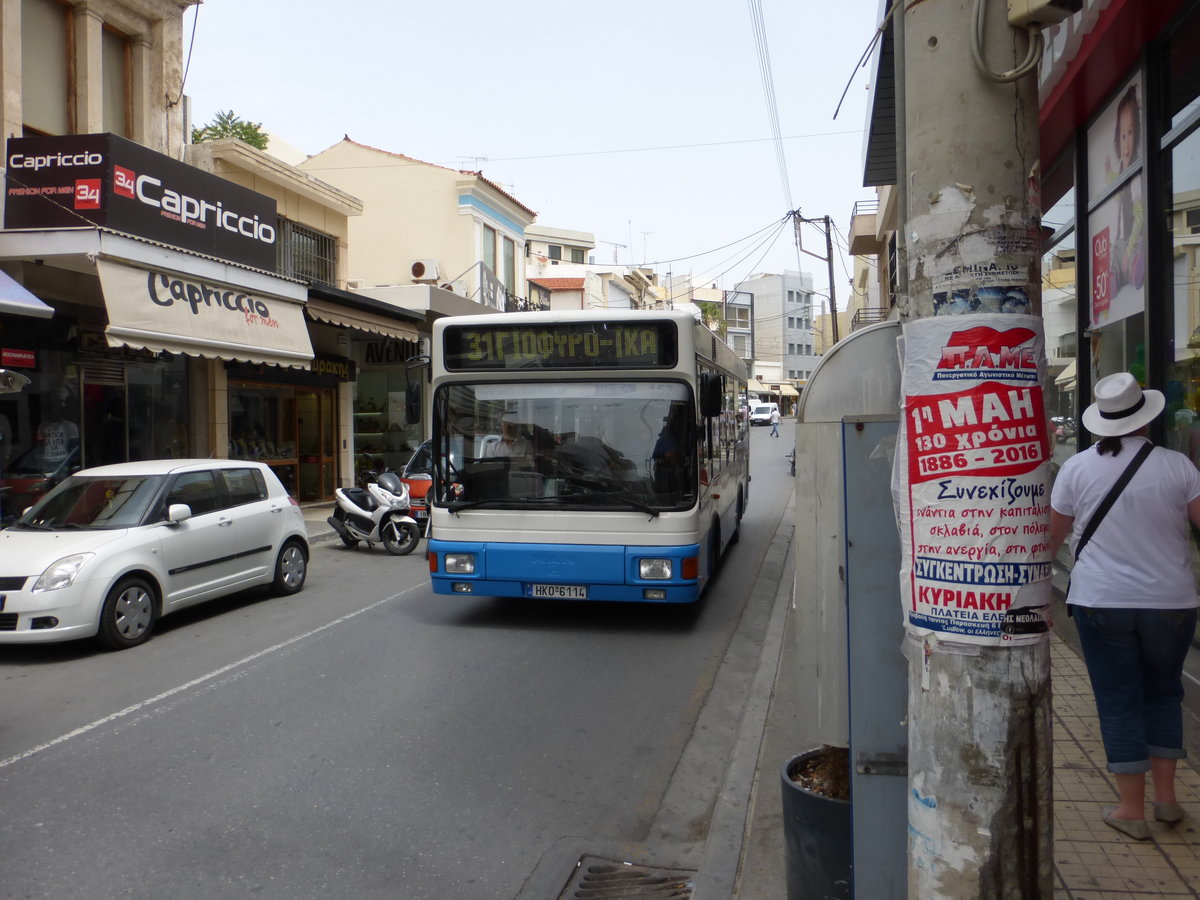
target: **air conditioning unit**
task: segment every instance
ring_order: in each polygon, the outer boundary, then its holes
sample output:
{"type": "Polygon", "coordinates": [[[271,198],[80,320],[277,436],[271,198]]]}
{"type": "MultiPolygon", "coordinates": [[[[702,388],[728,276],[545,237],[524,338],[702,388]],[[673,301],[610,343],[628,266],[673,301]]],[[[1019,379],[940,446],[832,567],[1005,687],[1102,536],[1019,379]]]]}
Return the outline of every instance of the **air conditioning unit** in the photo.
{"type": "Polygon", "coordinates": [[[363,279],[348,279],[346,283],[347,289],[353,291],[362,289],[365,283],[363,279]]]}
{"type": "Polygon", "coordinates": [[[415,281],[421,283],[436,283],[439,278],[439,267],[436,259],[417,259],[412,261],[410,268],[411,277],[415,281]]]}

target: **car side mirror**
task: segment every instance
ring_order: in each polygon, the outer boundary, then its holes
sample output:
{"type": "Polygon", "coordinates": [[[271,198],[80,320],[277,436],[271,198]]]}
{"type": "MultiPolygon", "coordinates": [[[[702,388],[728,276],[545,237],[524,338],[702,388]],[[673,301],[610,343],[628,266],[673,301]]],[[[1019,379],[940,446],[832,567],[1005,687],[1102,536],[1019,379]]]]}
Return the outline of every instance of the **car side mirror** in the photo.
{"type": "Polygon", "coordinates": [[[190,507],[186,504],[176,503],[169,506],[167,519],[169,524],[176,525],[188,520],[192,515],[190,507]]]}

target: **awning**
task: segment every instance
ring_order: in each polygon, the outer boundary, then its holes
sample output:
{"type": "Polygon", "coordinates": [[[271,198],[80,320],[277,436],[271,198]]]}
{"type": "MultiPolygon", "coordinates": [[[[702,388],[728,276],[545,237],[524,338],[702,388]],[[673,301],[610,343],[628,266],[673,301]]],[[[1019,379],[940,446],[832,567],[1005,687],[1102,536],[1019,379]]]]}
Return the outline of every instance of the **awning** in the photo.
{"type": "Polygon", "coordinates": [[[126,346],[148,350],[262,364],[307,367],[314,356],[300,302],[241,286],[167,271],[135,267],[100,258],[96,262],[109,318],[105,336],[110,347],[126,346]]]}
{"type": "Polygon", "coordinates": [[[0,313],[30,316],[40,318],[50,318],[54,313],[54,309],[35,296],[19,283],[6,273],[0,270],[0,313]]]}
{"type": "Polygon", "coordinates": [[[761,393],[772,393],[764,384],[754,379],[749,379],[748,384],[748,390],[761,393]]]}
{"type": "Polygon", "coordinates": [[[781,385],[780,390],[781,394],[785,396],[792,396],[799,397],[799,392],[795,388],[790,385],[781,385]]]}
{"type": "Polygon", "coordinates": [[[1068,382],[1072,388],[1077,376],[1077,368],[1076,361],[1072,360],[1055,378],[1055,385],[1061,390],[1065,390],[1069,389],[1068,382]]]}
{"type": "Polygon", "coordinates": [[[421,336],[411,324],[368,311],[352,309],[320,298],[310,296],[306,306],[306,311],[310,318],[330,324],[382,335],[394,339],[417,342],[421,336]]]}

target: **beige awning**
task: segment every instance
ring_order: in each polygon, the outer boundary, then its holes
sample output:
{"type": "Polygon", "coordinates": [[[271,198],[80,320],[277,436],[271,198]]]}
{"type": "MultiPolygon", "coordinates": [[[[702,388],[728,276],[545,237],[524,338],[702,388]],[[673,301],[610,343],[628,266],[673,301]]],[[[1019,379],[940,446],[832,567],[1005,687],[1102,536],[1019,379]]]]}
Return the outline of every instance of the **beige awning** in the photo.
{"type": "Polygon", "coordinates": [[[100,258],[96,262],[109,319],[105,334],[109,345],[262,364],[307,367],[314,356],[302,310],[302,302],[236,285],[168,271],[136,267],[100,258]]]}
{"type": "Polygon", "coordinates": [[[790,385],[781,385],[780,389],[780,393],[785,396],[799,396],[799,392],[795,388],[790,385]]]}
{"type": "Polygon", "coordinates": [[[1055,384],[1061,390],[1066,390],[1068,383],[1075,381],[1077,374],[1077,368],[1076,361],[1072,360],[1055,379],[1055,384]]]}
{"type": "Polygon", "coordinates": [[[765,385],[755,379],[750,379],[748,383],[748,389],[751,391],[763,393],[772,393],[765,385]]]}
{"type": "Polygon", "coordinates": [[[305,310],[311,318],[330,324],[382,335],[389,338],[400,340],[418,341],[421,335],[413,325],[372,312],[353,309],[316,297],[310,297],[305,310]]]}

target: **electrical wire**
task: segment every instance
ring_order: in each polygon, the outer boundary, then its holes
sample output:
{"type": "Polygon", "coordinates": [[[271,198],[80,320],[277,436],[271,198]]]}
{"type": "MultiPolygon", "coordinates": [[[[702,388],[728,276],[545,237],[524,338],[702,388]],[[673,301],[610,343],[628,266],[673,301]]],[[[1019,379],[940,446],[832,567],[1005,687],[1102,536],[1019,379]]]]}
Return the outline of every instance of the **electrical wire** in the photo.
{"type": "Polygon", "coordinates": [[[1030,38],[1026,58],[1014,68],[1006,72],[997,73],[991,70],[984,57],[984,48],[985,20],[984,11],[987,0],[974,0],[973,11],[973,30],[970,47],[974,61],[979,71],[991,80],[1002,83],[1013,82],[1037,70],[1042,54],[1043,40],[1040,28],[1036,25],[1024,26],[1030,38]]]}
{"type": "Polygon", "coordinates": [[[832,118],[836,120],[838,114],[858,70],[866,64],[876,44],[880,41],[891,18],[896,10],[901,5],[901,0],[892,0],[891,6],[877,28],[850,77],[842,93],[832,118]]]}
{"type": "Polygon", "coordinates": [[[785,156],[783,149],[781,129],[779,123],[778,110],[767,41],[765,20],[762,11],[761,0],[748,0],[749,7],[764,94],[767,104],[768,118],[775,146],[785,204],[789,209],[793,206],[785,156]]]}
{"type": "Polygon", "coordinates": [[[179,94],[173,102],[168,99],[168,108],[172,108],[178,105],[182,98],[187,79],[195,41],[199,9],[201,4],[197,3],[195,7],[192,29],[184,71],[182,76],[179,94]]]}

